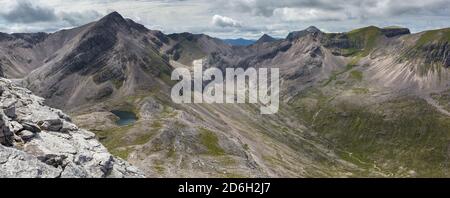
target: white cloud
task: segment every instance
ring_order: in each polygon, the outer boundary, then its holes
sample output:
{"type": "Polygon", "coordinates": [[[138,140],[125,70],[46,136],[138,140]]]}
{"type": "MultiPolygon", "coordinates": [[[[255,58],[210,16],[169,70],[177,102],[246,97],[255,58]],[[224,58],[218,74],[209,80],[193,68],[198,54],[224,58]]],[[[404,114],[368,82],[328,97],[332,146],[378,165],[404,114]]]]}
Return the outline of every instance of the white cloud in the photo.
{"type": "Polygon", "coordinates": [[[77,26],[85,24],[91,22],[96,19],[101,18],[103,15],[98,12],[91,10],[83,10],[85,11],[75,12],[60,12],[57,14],[60,20],[64,21],[73,26],[77,26]]]}
{"type": "Polygon", "coordinates": [[[4,4],[6,6],[0,9],[0,31],[11,32],[25,32],[48,31],[55,31],[60,29],[83,25],[99,18],[104,15],[96,11],[92,10],[82,10],[76,11],[58,10],[44,3],[38,1],[20,0],[15,2],[4,4]]]}
{"type": "Polygon", "coordinates": [[[444,14],[448,16],[450,11],[450,4],[449,0],[410,0],[406,1],[402,0],[219,0],[220,2],[219,6],[223,7],[225,6],[231,9],[235,9],[241,12],[246,12],[258,16],[270,17],[281,10],[286,9],[313,10],[317,12],[328,13],[347,12],[356,18],[375,17],[388,17],[406,15],[416,15],[420,14],[439,15],[444,14]]]}
{"type": "Polygon", "coordinates": [[[341,12],[326,11],[318,9],[312,8],[280,8],[274,10],[274,16],[279,17],[281,20],[286,21],[293,21],[291,22],[300,21],[340,21],[345,20],[349,18],[345,13],[341,12]]]}
{"type": "Polygon", "coordinates": [[[215,15],[214,15],[212,19],[212,24],[219,27],[242,27],[242,23],[231,18],[225,16],[215,15]]]}
{"type": "Polygon", "coordinates": [[[16,2],[16,3],[12,8],[5,12],[0,13],[0,17],[10,22],[17,23],[32,23],[46,21],[54,21],[58,18],[55,14],[54,9],[37,5],[35,5],[28,1],[20,0],[16,2]]]}

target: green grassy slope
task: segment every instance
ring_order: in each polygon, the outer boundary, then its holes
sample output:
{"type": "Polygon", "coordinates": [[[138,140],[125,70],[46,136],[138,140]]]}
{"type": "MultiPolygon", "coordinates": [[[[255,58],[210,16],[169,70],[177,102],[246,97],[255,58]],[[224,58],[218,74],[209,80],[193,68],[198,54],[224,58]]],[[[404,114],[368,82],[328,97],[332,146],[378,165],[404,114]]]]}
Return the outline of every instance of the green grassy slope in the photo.
{"type": "Polygon", "coordinates": [[[341,157],[369,170],[377,170],[389,176],[398,177],[414,176],[423,177],[448,177],[448,166],[450,134],[450,118],[440,114],[431,107],[423,100],[415,98],[399,98],[371,107],[357,106],[350,103],[332,103],[333,98],[316,89],[311,89],[293,100],[291,104],[300,120],[305,121],[311,129],[318,132],[320,136],[329,140],[331,145],[339,152],[341,157]],[[314,106],[304,101],[317,101],[314,106]]]}

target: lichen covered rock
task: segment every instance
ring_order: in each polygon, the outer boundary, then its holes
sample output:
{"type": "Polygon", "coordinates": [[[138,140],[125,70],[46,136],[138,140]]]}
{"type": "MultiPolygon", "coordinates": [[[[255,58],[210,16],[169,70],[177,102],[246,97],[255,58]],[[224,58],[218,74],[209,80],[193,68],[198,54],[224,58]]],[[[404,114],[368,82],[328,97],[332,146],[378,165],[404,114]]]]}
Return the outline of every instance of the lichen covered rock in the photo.
{"type": "Polygon", "coordinates": [[[70,117],[59,110],[48,107],[43,104],[44,99],[31,94],[29,90],[16,86],[9,80],[0,78],[0,177],[18,177],[23,178],[34,177],[44,178],[48,177],[53,178],[58,177],[81,178],[124,177],[144,177],[141,171],[126,162],[111,155],[104,146],[97,141],[94,134],[90,132],[79,128],[71,122],[70,117]]]}

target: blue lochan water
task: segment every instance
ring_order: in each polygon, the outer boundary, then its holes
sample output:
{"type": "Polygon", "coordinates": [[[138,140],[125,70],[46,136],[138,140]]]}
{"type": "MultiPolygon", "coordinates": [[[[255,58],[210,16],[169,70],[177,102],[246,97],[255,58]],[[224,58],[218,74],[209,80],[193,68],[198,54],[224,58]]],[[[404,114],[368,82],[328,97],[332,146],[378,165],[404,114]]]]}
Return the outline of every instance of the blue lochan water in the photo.
{"type": "Polygon", "coordinates": [[[137,121],[137,116],[132,112],[116,110],[113,110],[112,113],[119,117],[119,120],[115,123],[120,126],[125,126],[133,124],[137,121]]]}

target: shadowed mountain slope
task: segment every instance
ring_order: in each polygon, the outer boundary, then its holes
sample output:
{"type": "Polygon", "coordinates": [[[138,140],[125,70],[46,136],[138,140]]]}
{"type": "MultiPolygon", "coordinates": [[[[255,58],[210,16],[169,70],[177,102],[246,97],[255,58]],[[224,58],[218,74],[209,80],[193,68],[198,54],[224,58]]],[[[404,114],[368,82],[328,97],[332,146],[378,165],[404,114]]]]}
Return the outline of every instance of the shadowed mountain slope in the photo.
{"type": "Polygon", "coordinates": [[[96,132],[98,139],[114,154],[131,162],[152,177],[262,177],[358,177],[365,176],[386,177],[447,176],[450,103],[448,69],[450,61],[448,28],[412,34],[408,29],[397,27],[380,28],[372,26],[342,33],[325,33],[314,27],[290,33],[285,39],[276,40],[266,35],[253,45],[236,47],[228,45],[221,40],[200,34],[183,33],[166,35],[158,31],[150,30],[116,13],[112,13],[100,20],[77,28],[54,33],[0,35],[1,74],[11,78],[24,78],[20,82],[37,94],[44,97],[49,105],[61,108],[71,113],[79,126],[96,132]],[[260,115],[257,106],[248,104],[193,104],[179,105],[171,102],[170,89],[174,82],[170,81],[172,68],[185,67],[191,70],[193,61],[203,59],[206,67],[230,68],[275,67],[280,68],[281,82],[281,109],[277,115],[260,115]],[[139,120],[128,126],[116,125],[118,117],[111,113],[112,109],[135,113],[139,120]]]}

